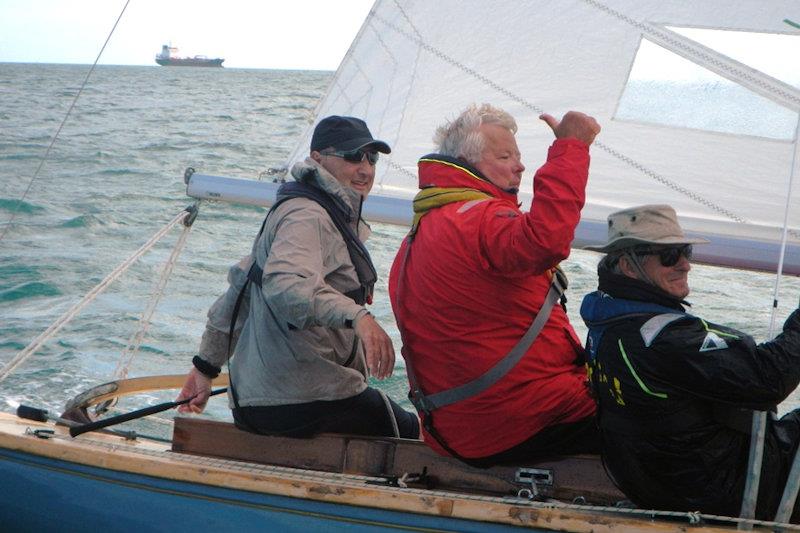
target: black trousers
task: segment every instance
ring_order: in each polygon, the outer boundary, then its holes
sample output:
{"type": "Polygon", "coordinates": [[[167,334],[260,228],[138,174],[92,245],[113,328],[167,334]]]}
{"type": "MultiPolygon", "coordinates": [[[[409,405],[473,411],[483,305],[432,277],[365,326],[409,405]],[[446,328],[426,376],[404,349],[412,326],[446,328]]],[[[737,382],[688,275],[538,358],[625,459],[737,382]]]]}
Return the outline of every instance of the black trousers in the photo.
{"type": "Polygon", "coordinates": [[[520,464],[534,459],[548,456],[577,454],[584,453],[599,454],[601,450],[601,442],[599,429],[596,418],[592,416],[572,423],[560,424],[547,427],[525,441],[509,449],[487,457],[479,458],[471,458],[467,461],[472,465],[483,468],[503,464],[520,464]]]}
{"type": "Polygon", "coordinates": [[[331,401],[315,401],[306,403],[275,406],[249,406],[234,408],[232,412],[235,423],[240,429],[261,434],[306,438],[322,432],[330,432],[372,436],[395,436],[388,408],[390,407],[396,420],[400,437],[414,439],[419,438],[419,427],[417,415],[406,411],[388,397],[389,407],[378,390],[369,387],[361,393],[346,399],[331,401]]]}

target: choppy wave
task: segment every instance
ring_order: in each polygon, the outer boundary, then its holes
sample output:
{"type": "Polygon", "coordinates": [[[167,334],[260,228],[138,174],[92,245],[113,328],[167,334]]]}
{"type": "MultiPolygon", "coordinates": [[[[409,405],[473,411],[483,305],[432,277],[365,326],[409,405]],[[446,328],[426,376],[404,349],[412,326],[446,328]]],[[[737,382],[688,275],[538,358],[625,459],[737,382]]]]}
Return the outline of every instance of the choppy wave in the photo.
{"type": "Polygon", "coordinates": [[[97,217],[93,215],[82,215],[70,219],[62,223],[60,227],[69,228],[83,228],[95,225],[99,223],[99,221],[97,217]]]}
{"type": "Polygon", "coordinates": [[[0,341],[0,350],[8,350],[12,351],[17,352],[25,348],[25,344],[20,342],[6,341],[0,341]]]}
{"type": "Polygon", "coordinates": [[[6,289],[0,289],[0,302],[7,302],[38,297],[57,296],[61,294],[59,290],[54,286],[50,284],[42,282],[28,282],[6,289]]]}
{"type": "Polygon", "coordinates": [[[35,153],[28,154],[19,153],[15,154],[0,154],[0,160],[11,161],[20,160],[24,160],[37,159],[41,157],[41,154],[33,154],[35,153]]]}
{"type": "Polygon", "coordinates": [[[125,176],[147,174],[147,173],[139,169],[127,168],[109,168],[105,169],[102,169],[94,173],[97,175],[114,176],[125,176]]]}
{"type": "Polygon", "coordinates": [[[23,200],[15,199],[0,198],[0,210],[2,210],[26,214],[30,214],[39,213],[45,211],[44,207],[23,200]]]}

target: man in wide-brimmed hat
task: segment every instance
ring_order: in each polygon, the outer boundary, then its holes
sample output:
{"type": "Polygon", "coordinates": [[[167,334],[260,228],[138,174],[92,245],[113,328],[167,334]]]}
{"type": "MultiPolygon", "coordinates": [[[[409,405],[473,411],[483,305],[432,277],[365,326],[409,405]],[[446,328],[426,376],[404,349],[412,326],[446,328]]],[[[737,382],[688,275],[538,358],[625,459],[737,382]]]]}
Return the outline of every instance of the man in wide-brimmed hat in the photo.
{"type": "MultiPolygon", "coordinates": [[[[666,205],[646,205],[615,212],[608,217],[608,243],[587,248],[607,253],[598,266],[599,290],[585,296],[580,313],[589,328],[587,347],[603,443],[603,454],[610,473],[629,498],[642,507],[738,516],[746,478],[752,410],[772,410],[792,392],[800,381],[800,313],[796,310],[786,321],[782,335],[758,346],[750,335],[725,326],[711,323],[685,312],[692,246],[709,241],[685,236],[673,208],[666,205]]],[[[760,519],[773,519],[800,435],[800,412],[792,412],[779,419],[772,415],[768,421],[757,514],[760,519]]]]}

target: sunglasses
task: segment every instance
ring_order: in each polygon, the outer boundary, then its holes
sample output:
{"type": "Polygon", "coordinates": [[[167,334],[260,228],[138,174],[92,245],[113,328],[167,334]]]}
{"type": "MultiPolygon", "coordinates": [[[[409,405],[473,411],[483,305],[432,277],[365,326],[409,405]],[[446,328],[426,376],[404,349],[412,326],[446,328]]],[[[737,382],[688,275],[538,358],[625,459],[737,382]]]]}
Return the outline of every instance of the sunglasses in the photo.
{"type": "Polygon", "coordinates": [[[647,248],[636,249],[635,252],[638,255],[657,255],[662,266],[667,267],[671,267],[677,264],[681,256],[685,256],[687,260],[691,260],[692,256],[692,245],[690,244],[683,245],[657,249],[647,248]]]}
{"type": "Polygon", "coordinates": [[[341,151],[325,152],[324,155],[333,156],[341,158],[348,162],[355,163],[360,163],[366,158],[370,165],[375,166],[379,157],[379,153],[375,151],[367,151],[360,149],[355,150],[347,151],[341,151]]]}

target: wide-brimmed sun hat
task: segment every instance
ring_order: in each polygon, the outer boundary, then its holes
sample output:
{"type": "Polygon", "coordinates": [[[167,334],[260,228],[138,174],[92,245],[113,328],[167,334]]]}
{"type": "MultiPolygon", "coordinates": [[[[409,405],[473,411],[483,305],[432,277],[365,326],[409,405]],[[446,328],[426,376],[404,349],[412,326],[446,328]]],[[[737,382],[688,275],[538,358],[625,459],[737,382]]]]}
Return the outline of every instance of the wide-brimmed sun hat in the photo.
{"type": "Polygon", "coordinates": [[[585,246],[585,249],[606,253],[612,252],[639,245],[668,245],[703,244],[711,242],[703,238],[690,238],[685,235],[678,222],[675,210],[670,205],[658,205],[654,204],[634,207],[612,213],[608,217],[608,242],[604,245],[585,246]]]}

